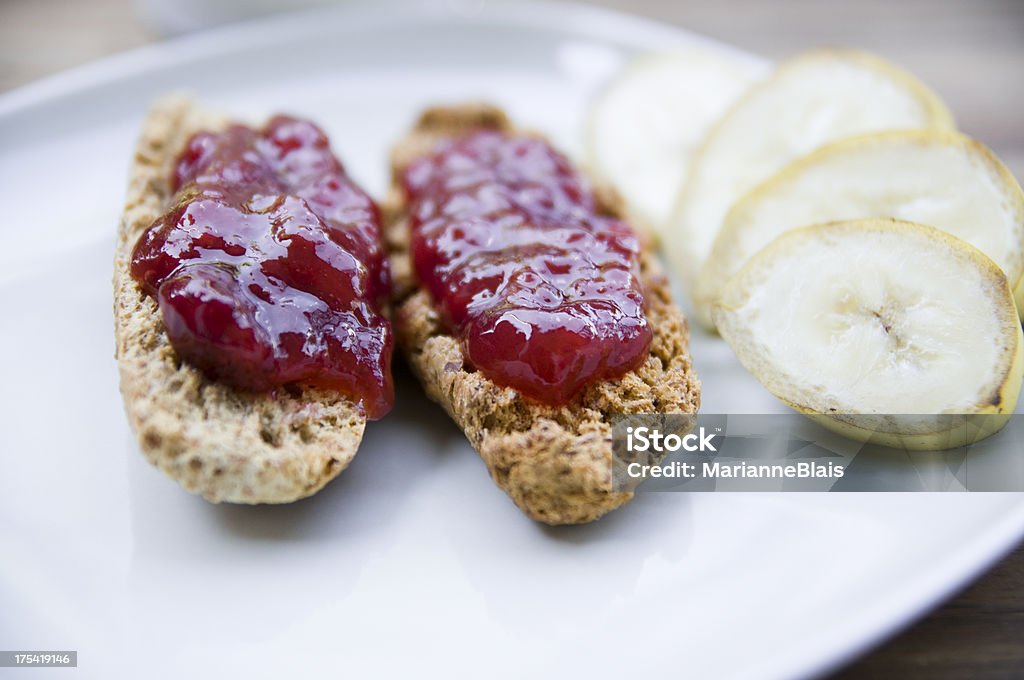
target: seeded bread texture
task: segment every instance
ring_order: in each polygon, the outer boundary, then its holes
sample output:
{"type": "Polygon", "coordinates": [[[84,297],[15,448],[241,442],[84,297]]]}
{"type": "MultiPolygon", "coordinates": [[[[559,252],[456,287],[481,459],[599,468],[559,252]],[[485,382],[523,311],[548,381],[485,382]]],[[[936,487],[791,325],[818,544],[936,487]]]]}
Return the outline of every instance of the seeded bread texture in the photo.
{"type": "Polygon", "coordinates": [[[201,129],[216,130],[228,124],[225,118],[199,110],[187,98],[175,97],[158,102],[146,121],[131,166],[127,199],[119,229],[114,266],[114,302],[116,353],[120,375],[120,386],[128,419],[148,460],[188,490],[212,502],[255,503],[286,503],[315,493],[350,463],[361,440],[366,420],[356,405],[337,393],[298,388],[280,389],[273,393],[247,393],[206,378],[200,371],[181,361],[168,341],[157,303],[143,292],[129,273],[130,255],[139,236],[163,212],[170,197],[169,180],[174,160],[190,136],[201,129]]]}
{"type": "MultiPolygon", "coordinates": [[[[589,522],[626,503],[633,494],[612,488],[611,418],[617,414],[654,413],[696,413],[700,400],[700,384],[693,370],[688,349],[689,336],[685,316],[672,304],[668,283],[653,257],[647,252],[642,258],[642,271],[649,307],[646,314],[655,332],[649,355],[640,367],[617,380],[591,384],[567,406],[556,408],[531,402],[512,389],[499,386],[465,365],[460,341],[443,327],[429,293],[418,287],[411,266],[406,208],[398,181],[406,165],[434,148],[438,141],[477,128],[513,130],[503,111],[485,103],[430,109],[423,114],[412,132],[395,146],[392,156],[393,187],[385,204],[385,220],[394,281],[394,322],[398,344],[431,399],[439,402],[462,429],[487,466],[493,479],[529,518],[552,525],[589,522]]],[[[624,210],[616,193],[602,188],[597,194],[601,212],[621,216],[624,210]]]]}

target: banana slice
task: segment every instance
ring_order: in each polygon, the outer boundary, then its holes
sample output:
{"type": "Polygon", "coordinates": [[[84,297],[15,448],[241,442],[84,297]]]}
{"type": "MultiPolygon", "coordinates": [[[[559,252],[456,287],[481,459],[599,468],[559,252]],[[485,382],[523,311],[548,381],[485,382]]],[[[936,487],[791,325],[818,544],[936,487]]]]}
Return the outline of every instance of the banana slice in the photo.
{"type": "Polygon", "coordinates": [[[980,249],[1002,268],[1017,296],[1018,309],[1024,308],[1024,193],[1008,169],[983,145],[963,135],[947,131],[923,130],[882,133],[835,142],[793,163],[741,199],[729,211],[702,271],[695,292],[697,305],[709,305],[726,281],[762,248],[792,228],[827,222],[875,217],[890,217],[929,225],[946,231],[980,249]]]}
{"type": "Polygon", "coordinates": [[[691,292],[727,211],[737,199],[792,161],[829,142],[851,136],[893,129],[930,128],[951,129],[954,123],[944,104],[917,79],[879,58],[865,53],[841,51],[814,51],[782,63],[771,78],[750,88],[714,127],[695,157],[664,237],[665,250],[691,292]]]}
{"type": "Polygon", "coordinates": [[[841,434],[894,447],[929,450],[964,445],[995,432],[1005,424],[1016,405],[1024,371],[1024,342],[1011,291],[1003,273],[987,256],[965,242],[937,229],[895,220],[873,219],[813,226],[788,232],[753,257],[725,286],[711,311],[719,330],[743,364],[775,396],[841,434]]]}
{"type": "Polygon", "coordinates": [[[587,161],[595,172],[620,190],[637,216],[659,232],[667,219],[679,188],[682,184],[693,152],[712,124],[754,81],[767,75],[769,68],[764,62],[743,58],[730,58],[711,48],[692,47],[682,51],[644,55],[631,62],[599,95],[590,109],[586,141],[587,161]]]}

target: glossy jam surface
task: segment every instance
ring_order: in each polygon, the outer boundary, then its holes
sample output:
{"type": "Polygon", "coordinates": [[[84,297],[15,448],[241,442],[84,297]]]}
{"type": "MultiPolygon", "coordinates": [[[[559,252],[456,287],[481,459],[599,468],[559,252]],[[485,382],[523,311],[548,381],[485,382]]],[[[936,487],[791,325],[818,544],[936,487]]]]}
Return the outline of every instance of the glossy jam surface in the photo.
{"type": "Polygon", "coordinates": [[[644,297],[639,275],[639,242],[630,227],[619,219],[598,214],[591,189],[565,158],[540,139],[481,130],[447,144],[408,166],[403,179],[410,206],[413,263],[419,280],[431,291],[445,321],[462,338],[466,360],[494,382],[514,388],[530,398],[551,405],[564,405],[590,382],[617,377],[643,363],[653,335],[644,313],[644,297]]]}
{"type": "Polygon", "coordinates": [[[139,238],[133,253],[130,271],[146,292],[158,300],[168,337],[180,356],[212,377],[243,389],[263,391],[294,383],[341,391],[360,403],[370,419],[384,415],[394,402],[390,368],[393,341],[389,322],[379,312],[390,283],[381,240],[379,211],[373,201],[348,178],[322,132],[312,123],[278,115],[262,131],[235,124],[221,133],[200,133],[193,136],[179,158],[171,181],[175,194],[167,211],[139,238]]]}

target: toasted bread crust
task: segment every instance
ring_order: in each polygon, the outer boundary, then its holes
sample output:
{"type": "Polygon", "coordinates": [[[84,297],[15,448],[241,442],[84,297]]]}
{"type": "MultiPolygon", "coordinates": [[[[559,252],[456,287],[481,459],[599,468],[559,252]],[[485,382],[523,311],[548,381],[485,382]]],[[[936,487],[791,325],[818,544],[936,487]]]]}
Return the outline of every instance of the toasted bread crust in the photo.
{"type": "Polygon", "coordinates": [[[214,502],[255,503],[286,503],[315,493],[350,463],[361,440],[366,419],[356,405],[337,393],[316,390],[282,389],[272,393],[245,393],[210,379],[177,357],[165,333],[157,303],[143,292],[129,273],[130,255],[139,236],[163,211],[170,196],[169,179],[173,162],[188,138],[199,129],[217,129],[228,123],[224,118],[200,111],[185,98],[169,98],[158,103],[147,118],[131,167],[127,199],[118,234],[114,266],[114,302],[116,353],[120,374],[120,385],[128,418],[146,458],[189,491],[214,502]]]}
{"type": "MultiPolygon", "coordinates": [[[[649,305],[647,315],[655,333],[648,357],[640,367],[619,379],[590,385],[568,405],[557,409],[527,400],[513,389],[500,386],[465,366],[461,343],[442,326],[429,293],[417,286],[411,267],[406,209],[398,181],[405,166],[434,147],[439,140],[476,128],[513,129],[501,110],[483,103],[432,109],[425,112],[412,132],[395,147],[392,156],[393,185],[384,209],[394,285],[395,329],[399,347],[431,398],[441,404],[462,429],[487,466],[493,479],[530,518],[553,525],[589,522],[629,501],[633,493],[614,491],[612,484],[611,416],[621,413],[695,413],[700,404],[700,385],[690,363],[688,326],[681,312],[672,304],[668,283],[651,254],[643,255],[642,270],[649,305]]],[[[601,212],[622,216],[623,207],[614,192],[599,190],[598,197],[601,212]]]]}

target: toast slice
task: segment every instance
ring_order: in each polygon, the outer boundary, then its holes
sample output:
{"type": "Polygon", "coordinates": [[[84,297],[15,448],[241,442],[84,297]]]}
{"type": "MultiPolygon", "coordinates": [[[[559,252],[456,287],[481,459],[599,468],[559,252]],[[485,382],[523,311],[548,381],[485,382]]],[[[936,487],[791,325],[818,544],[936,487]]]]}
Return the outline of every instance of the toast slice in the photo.
{"type": "MultiPolygon", "coordinates": [[[[502,110],[486,104],[471,104],[430,109],[423,114],[411,133],[398,143],[392,153],[392,188],[383,210],[393,275],[393,320],[397,343],[430,398],[441,404],[460,427],[484,461],[493,479],[530,518],[552,525],[589,522],[626,503],[633,493],[613,489],[611,418],[617,414],[656,413],[696,413],[700,403],[700,384],[690,363],[688,326],[682,312],[672,304],[668,283],[651,252],[644,253],[641,266],[649,307],[646,313],[655,333],[647,359],[640,367],[619,379],[591,384],[567,406],[555,408],[527,400],[514,389],[499,386],[465,365],[460,341],[441,324],[430,294],[418,286],[412,271],[406,200],[399,181],[403,170],[415,159],[432,150],[439,140],[480,128],[510,131],[514,128],[502,110]]],[[[608,189],[597,189],[599,209],[609,215],[623,216],[622,200],[608,189]]]]}
{"type": "Polygon", "coordinates": [[[170,195],[172,164],[190,136],[201,129],[218,130],[230,122],[224,117],[200,110],[186,98],[176,97],[158,101],[146,120],[132,163],[126,202],[118,232],[113,277],[116,351],[120,375],[120,387],[129,421],[148,460],[190,492],[198,493],[211,502],[256,503],[286,503],[315,493],[351,463],[362,437],[366,418],[355,404],[336,392],[289,387],[266,393],[248,393],[208,379],[198,370],[179,359],[166,336],[157,302],[143,292],[129,272],[131,254],[138,237],[164,210],[170,195]]]}

